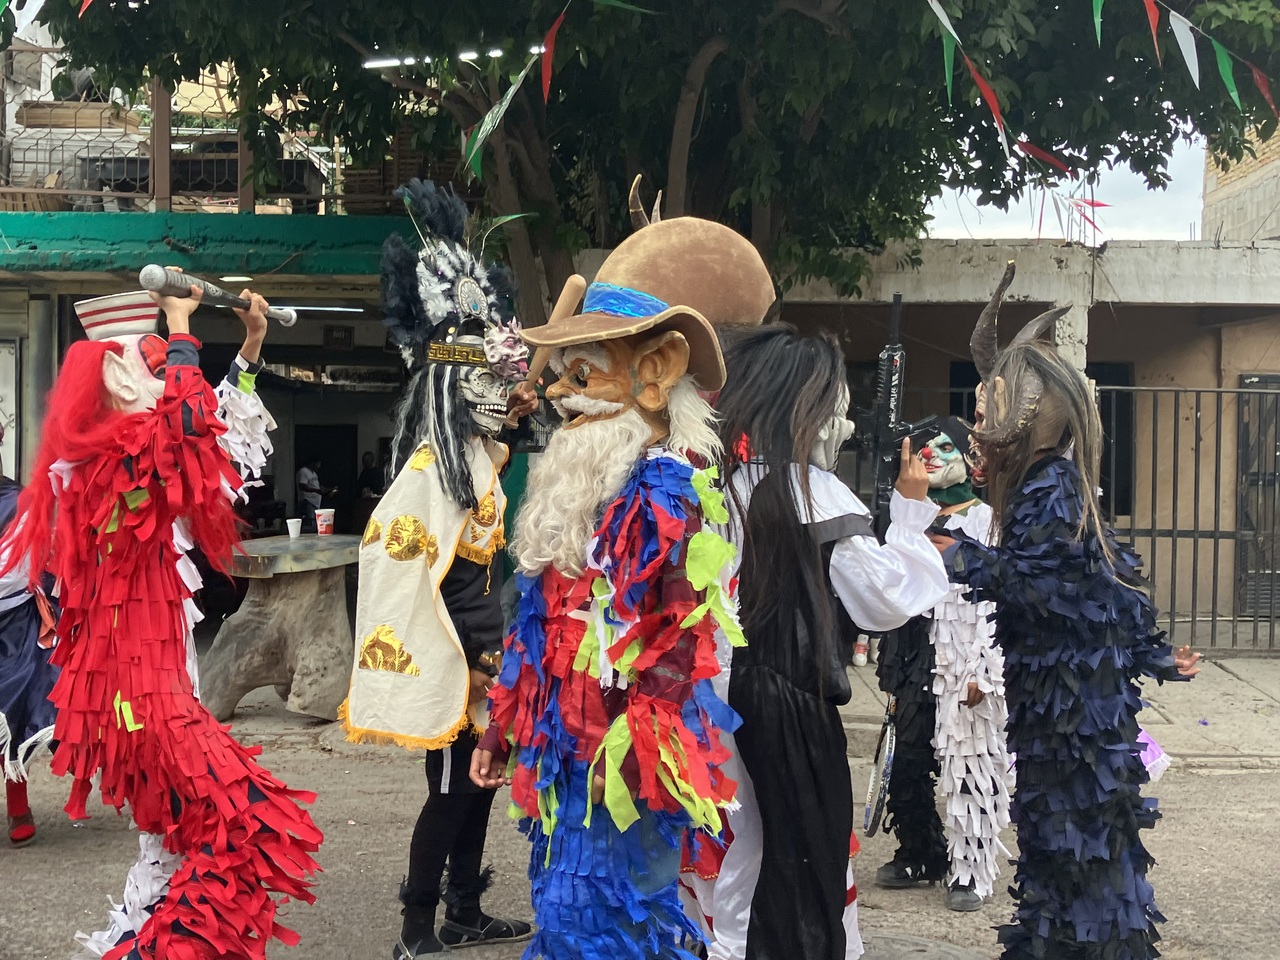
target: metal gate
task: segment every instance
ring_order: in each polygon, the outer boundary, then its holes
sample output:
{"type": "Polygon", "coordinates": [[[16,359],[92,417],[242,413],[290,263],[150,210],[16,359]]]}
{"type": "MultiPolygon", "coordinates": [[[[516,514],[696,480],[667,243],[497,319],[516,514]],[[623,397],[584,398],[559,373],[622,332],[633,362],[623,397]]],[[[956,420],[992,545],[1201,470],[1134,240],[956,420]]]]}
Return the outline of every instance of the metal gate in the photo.
{"type": "MultiPolygon", "coordinates": [[[[1280,406],[1280,376],[1248,376],[1237,389],[1201,389],[1170,387],[1100,387],[1098,393],[1105,437],[1101,468],[1102,506],[1106,520],[1144,558],[1144,574],[1152,581],[1161,624],[1176,645],[1187,643],[1223,654],[1280,654],[1280,406]]],[[[916,390],[914,413],[971,410],[972,391],[916,390]]],[[[850,453],[843,456],[840,474],[865,500],[870,472],[860,456],[850,453]]]]}

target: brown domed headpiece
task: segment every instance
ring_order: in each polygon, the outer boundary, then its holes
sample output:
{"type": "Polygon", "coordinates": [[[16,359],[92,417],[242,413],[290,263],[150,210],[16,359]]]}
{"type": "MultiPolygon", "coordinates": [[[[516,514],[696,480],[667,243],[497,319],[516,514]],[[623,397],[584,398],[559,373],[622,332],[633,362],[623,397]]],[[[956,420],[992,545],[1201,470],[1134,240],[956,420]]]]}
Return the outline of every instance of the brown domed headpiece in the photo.
{"type": "Polygon", "coordinates": [[[690,344],[689,370],[702,390],[715,391],[724,385],[725,371],[715,327],[760,325],[775,299],[775,291],[768,269],[752,244],[727,226],[698,218],[682,217],[653,223],[637,231],[610,254],[587,291],[581,314],[522,331],[525,341],[536,347],[560,347],[620,338],[648,331],[677,330],[690,344]]]}

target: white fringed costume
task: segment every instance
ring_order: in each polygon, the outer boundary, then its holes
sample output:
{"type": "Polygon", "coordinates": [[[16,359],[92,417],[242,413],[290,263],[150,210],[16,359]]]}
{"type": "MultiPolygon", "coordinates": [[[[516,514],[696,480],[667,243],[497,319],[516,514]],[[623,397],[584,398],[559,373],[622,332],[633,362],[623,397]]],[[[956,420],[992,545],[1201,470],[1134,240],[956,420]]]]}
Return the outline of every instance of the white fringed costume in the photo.
{"type": "MultiPolygon", "coordinates": [[[[947,803],[944,824],[950,863],[949,880],[965,885],[972,881],[977,895],[991,895],[999,870],[999,858],[1011,856],[1000,840],[1000,834],[1010,823],[1010,795],[1015,780],[1004,736],[1008,715],[1004,695],[1002,654],[994,642],[993,603],[972,604],[965,599],[968,588],[953,584],[946,598],[934,609],[931,637],[936,657],[933,688],[937,701],[934,749],[941,766],[941,785],[947,803]],[[973,708],[964,705],[970,683],[975,681],[985,696],[980,704],[973,708]]],[[[991,541],[992,511],[985,503],[978,502],[948,517],[945,526],[987,544],[991,541]]]]}

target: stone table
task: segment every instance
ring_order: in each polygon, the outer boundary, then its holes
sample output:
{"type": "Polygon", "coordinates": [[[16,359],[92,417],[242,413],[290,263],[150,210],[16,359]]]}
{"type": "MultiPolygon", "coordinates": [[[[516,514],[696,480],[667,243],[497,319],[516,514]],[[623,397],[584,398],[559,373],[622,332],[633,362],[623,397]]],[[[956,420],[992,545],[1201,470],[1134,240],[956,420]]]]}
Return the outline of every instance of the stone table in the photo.
{"type": "Polygon", "coordinates": [[[344,535],[320,536],[312,534],[295,538],[279,536],[243,542],[233,558],[232,575],[251,580],[241,608],[225,621],[200,665],[201,701],[219,721],[229,720],[245,693],[263,686],[274,686],[290,711],[336,721],[338,708],[347,696],[355,647],[346,605],[345,566],[357,562],[361,537],[344,535]]]}

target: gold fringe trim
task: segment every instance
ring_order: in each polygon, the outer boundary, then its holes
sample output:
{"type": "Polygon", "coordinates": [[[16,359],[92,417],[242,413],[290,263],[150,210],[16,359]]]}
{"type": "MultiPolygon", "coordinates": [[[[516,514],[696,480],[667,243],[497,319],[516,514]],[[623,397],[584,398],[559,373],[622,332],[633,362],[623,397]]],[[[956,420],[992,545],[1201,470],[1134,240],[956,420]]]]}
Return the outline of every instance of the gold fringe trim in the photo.
{"type": "Polygon", "coordinates": [[[349,716],[349,698],[340,705],[338,712],[338,722],[342,724],[348,742],[384,746],[399,746],[410,751],[433,750],[444,749],[453,743],[462,732],[474,728],[469,709],[465,708],[462,716],[450,729],[440,736],[432,738],[417,737],[356,727],[351,724],[349,716]]]}

